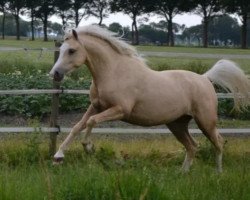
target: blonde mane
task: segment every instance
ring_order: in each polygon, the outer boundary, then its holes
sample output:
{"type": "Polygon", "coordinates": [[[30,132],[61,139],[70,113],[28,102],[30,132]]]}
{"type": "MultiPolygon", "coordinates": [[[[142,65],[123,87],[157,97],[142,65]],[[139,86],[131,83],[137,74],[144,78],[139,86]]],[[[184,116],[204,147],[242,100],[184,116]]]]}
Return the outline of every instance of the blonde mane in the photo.
{"type": "Polygon", "coordinates": [[[121,40],[121,38],[115,37],[116,33],[114,33],[98,26],[96,25],[90,25],[88,26],[81,26],[77,28],[76,29],[77,33],[80,34],[85,34],[96,37],[105,41],[117,52],[120,54],[125,55],[127,55],[133,57],[138,57],[139,59],[139,55],[135,48],[125,42],[126,41],[121,40]]]}

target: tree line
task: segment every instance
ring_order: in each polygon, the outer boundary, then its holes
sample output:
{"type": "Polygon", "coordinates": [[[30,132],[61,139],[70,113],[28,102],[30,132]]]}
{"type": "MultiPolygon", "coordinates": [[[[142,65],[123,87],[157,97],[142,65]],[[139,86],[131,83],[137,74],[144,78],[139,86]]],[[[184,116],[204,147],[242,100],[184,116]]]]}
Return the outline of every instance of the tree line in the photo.
{"type": "Polygon", "coordinates": [[[174,35],[175,26],[173,20],[176,15],[188,12],[192,12],[202,17],[202,47],[208,47],[209,41],[209,28],[212,21],[218,14],[229,13],[236,13],[240,19],[242,24],[240,37],[241,39],[241,48],[247,48],[247,40],[248,20],[250,17],[250,0],[153,0],[155,1],[149,0],[39,0],[0,0],[0,11],[2,14],[2,31],[2,38],[4,38],[5,32],[5,19],[8,14],[10,14],[14,17],[16,26],[16,35],[17,39],[20,39],[20,16],[25,15],[29,17],[32,36],[32,40],[34,40],[34,29],[35,23],[38,19],[43,23],[44,41],[48,40],[47,30],[50,16],[57,15],[62,20],[62,24],[66,26],[67,25],[72,24],[77,27],[81,20],[90,16],[96,16],[99,20],[99,25],[102,25],[104,19],[111,13],[122,12],[127,15],[129,15],[132,20],[131,29],[131,36],[132,44],[137,45],[139,44],[139,30],[138,23],[139,17],[143,16],[146,14],[153,14],[158,15],[164,18],[163,24],[165,24],[166,33],[166,45],[173,46],[175,45],[175,33],[174,35]]]}

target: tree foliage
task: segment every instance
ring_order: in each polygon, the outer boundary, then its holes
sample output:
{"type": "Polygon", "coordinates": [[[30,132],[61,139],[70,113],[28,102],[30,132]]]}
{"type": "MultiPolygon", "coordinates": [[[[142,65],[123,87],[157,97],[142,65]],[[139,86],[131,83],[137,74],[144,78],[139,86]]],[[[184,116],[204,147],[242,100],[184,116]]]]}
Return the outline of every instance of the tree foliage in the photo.
{"type": "Polygon", "coordinates": [[[62,25],[65,26],[66,26],[66,25],[68,21],[73,19],[73,15],[71,10],[72,4],[71,6],[71,1],[67,1],[55,0],[56,14],[56,15],[60,17],[62,21],[62,25]]]}
{"type": "Polygon", "coordinates": [[[218,16],[216,16],[212,19],[210,23],[209,30],[210,35],[209,39],[211,43],[214,42],[215,44],[216,46],[216,41],[218,44],[218,40],[221,44],[221,45],[226,46],[232,44],[239,44],[240,40],[240,27],[238,23],[237,19],[233,18],[226,14],[218,16]]]}
{"type": "Polygon", "coordinates": [[[8,9],[13,16],[14,16],[16,25],[16,34],[17,40],[20,40],[20,22],[19,20],[21,12],[24,11],[25,5],[25,0],[9,0],[8,5],[8,9]]]}
{"type": "Polygon", "coordinates": [[[88,11],[87,11],[90,1],[91,0],[72,0],[71,4],[72,6],[71,8],[73,12],[72,11],[73,15],[73,19],[75,19],[75,24],[76,28],[78,26],[80,22],[83,18],[85,15],[85,17],[88,16],[88,11]]]}
{"type": "Polygon", "coordinates": [[[220,0],[194,0],[195,5],[197,5],[195,12],[196,13],[202,17],[203,21],[202,20],[203,26],[203,47],[208,47],[208,31],[209,23],[213,17],[214,16],[220,11],[220,0]]]}
{"type": "Polygon", "coordinates": [[[152,1],[146,0],[112,0],[110,3],[112,12],[119,12],[121,11],[126,14],[129,15],[132,20],[132,44],[137,45],[139,44],[139,33],[138,29],[137,20],[139,16],[146,13],[150,10],[152,3],[152,1]]]}
{"type": "Polygon", "coordinates": [[[173,18],[178,14],[182,13],[182,12],[191,10],[194,6],[194,5],[192,2],[188,2],[184,0],[174,0],[176,1],[168,0],[157,0],[159,1],[154,1],[155,3],[155,7],[154,9],[157,14],[165,18],[167,26],[168,33],[167,36],[167,45],[172,46],[174,46],[174,42],[173,23],[173,18]]]}
{"type": "MultiPolygon", "coordinates": [[[[241,48],[247,48],[247,38],[249,38],[248,32],[249,26],[247,21],[250,17],[250,0],[192,0],[188,1],[184,0],[123,0],[70,0],[66,1],[58,0],[0,0],[1,28],[2,37],[4,40],[5,30],[5,21],[7,13],[13,15],[15,20],[11,28],[12,30],[15,26],[17,39],[20,38],[19,24],[20,16],[25,15],[29,17],[32,36],[34,40],[34,28],[39,20],[43,23],[44,41],[48,40],[47,30],[49,17],[55,14],[62,19],[62,25],[74,24],[74,26],[78,26],[81,20],[90,16],[94,16],[99,19],[99,25],[103,25],[103,19],[113,12],[121,12],[124,14],[129,15],[132,21],[131,26],[131,36],[127,36],[128,31],[126,26],[126,38],[130,38],[135,45],[139,44],[139,39],[146,38],[145,34],[151,35],[152,32],[160,30],[166,33],[165,40],[167,45],[174,46],[176,36],[178,31],[183,33],[181,38],[195,38],[200,41],[203,40],[203,46],[206,47],[211,44],[211,40],[224,40],[224,43],[227,43],[227,32],[231,39],[230,39],[235,45],[239,41],[235,37],[241,37],[241,48]],[[199,25],[184,29],[183,26],[173,23],[173,20],[176,15],[191,11],[202,17],[202,32],[199,25]],[[224,18],[219,18],[216,16],[228,12],[237,14],[240,18],[242,22],[241,35],[235,33],[238,29],[234,20],[224,15],[224,18]],[[146,25],[144,19],[148,19],[152,14],[163,17],[165,20],[158,23],[146,25]],[[224,30],[224,34],[221,34],[222,30],[214,29],[216,23],[225,25],[230,29],[224,30]],[[217,30],[221,35],[214,34],[217,30]],[[143,36],[139,38],[139,31],[143,36]],[[231,37],[234,33],[235,40],[231,37]],[[222,35],[226,39],[221,39],[222,35]]],[[[120,32],[125,32],[124,26],[120,32]]],[[[152,35],[150,41],[155,41],[152,35]]],[[[114,27],[110,26],[112,30],[115,26],[114,27]]]]}
{"type": "Polygon", "coordinates": [[[36,16],[36,8],[39,4],[40,3],[36,0],[25,0],[25,4],[27,11],[26,9],[26,14],[30,17],[31,21],[30,23],[31,29],[32,40],[35,40],[35,35],[34,31],[35,33],[34,27],[36,16]]]}
{"type": "Polygon", "coordinates": [[[89,5],[88,12],[90,15],[94,16],[99,19],[99,23],[97,24],[102,25],[103,19],[108,17],[109,13],[110,0],[92,0],[89,5]]]}
{"type": "Polygon", "coordinates": [[[2,30],[1,28],[2,35],[2,39],[5,39],[5,23],[7,8],[7,2],[9,1],[5,0],[0,0],[0,11],[3,15],[1,22],[2,30]]]}
{"type": "Polygon", "coordinates": [[[55,13],[55,1],[53,0],[41,0],[38,6],[36,7],[35,12],[35,16],[40,19],[43,23],[44,40],[44,41],[48,41],[48,36],[47,32],[48,24],[48,18],[55,13]]]}
{"type": "Polygon", "coordinates": [[[221,0],[223,6],[227,12],[236,13],[237,13],[240,18],[242,23],[241,32],[241,47],[244,49],[248,48],[247,47],[247,39],[248,23],[248,19],[250,19],[250,1],[248,0],[221,0]]]}

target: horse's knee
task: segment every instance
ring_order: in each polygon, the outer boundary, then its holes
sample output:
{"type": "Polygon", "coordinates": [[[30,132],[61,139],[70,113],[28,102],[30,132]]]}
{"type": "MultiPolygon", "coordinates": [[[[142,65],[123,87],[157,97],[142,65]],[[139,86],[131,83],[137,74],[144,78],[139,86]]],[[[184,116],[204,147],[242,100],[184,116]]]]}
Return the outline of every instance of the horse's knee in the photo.
{"type": "Polygon", "coordinates": [[[95,118],[94,117],[90,117],[86,124],[87,127],[91,128],[91,127],[95,126],[96,122],[95,118]]]}

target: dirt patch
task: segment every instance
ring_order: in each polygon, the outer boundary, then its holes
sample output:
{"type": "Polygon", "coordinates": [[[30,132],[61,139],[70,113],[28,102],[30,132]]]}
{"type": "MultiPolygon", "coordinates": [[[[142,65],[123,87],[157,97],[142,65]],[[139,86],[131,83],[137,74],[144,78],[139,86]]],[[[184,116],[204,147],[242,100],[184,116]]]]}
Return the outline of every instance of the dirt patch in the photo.
{"type": "MultiPolygon", "coordinates": [[[[0,114],[0,126],[8,126],[6,127],[15,126],[30,126],[31,124],[32,119],[21,116],[10,116],[2,114],[0,114]]],[[[61,114],[59,115],[58,120],[58,125],[62,126],[63,127],[73,127],[82,117],[84,113],[74,112],[73,113],[61,114]]],[[[107,128],[107,127],[111,128],[115,127],[126,128],[141,128],[141,126],[131,125],[131,124],[120,121],[113,121],[109,122],[104,122],[97,125],[98,128],[107,128]]],[[[42,126],[49,126],[50,116],[47,116],[40,119],[34,119],[42,126]]],[[[155,128],[164,128],[167,126],[163,125],[161,126],[155,126],[155,128]]]]}

